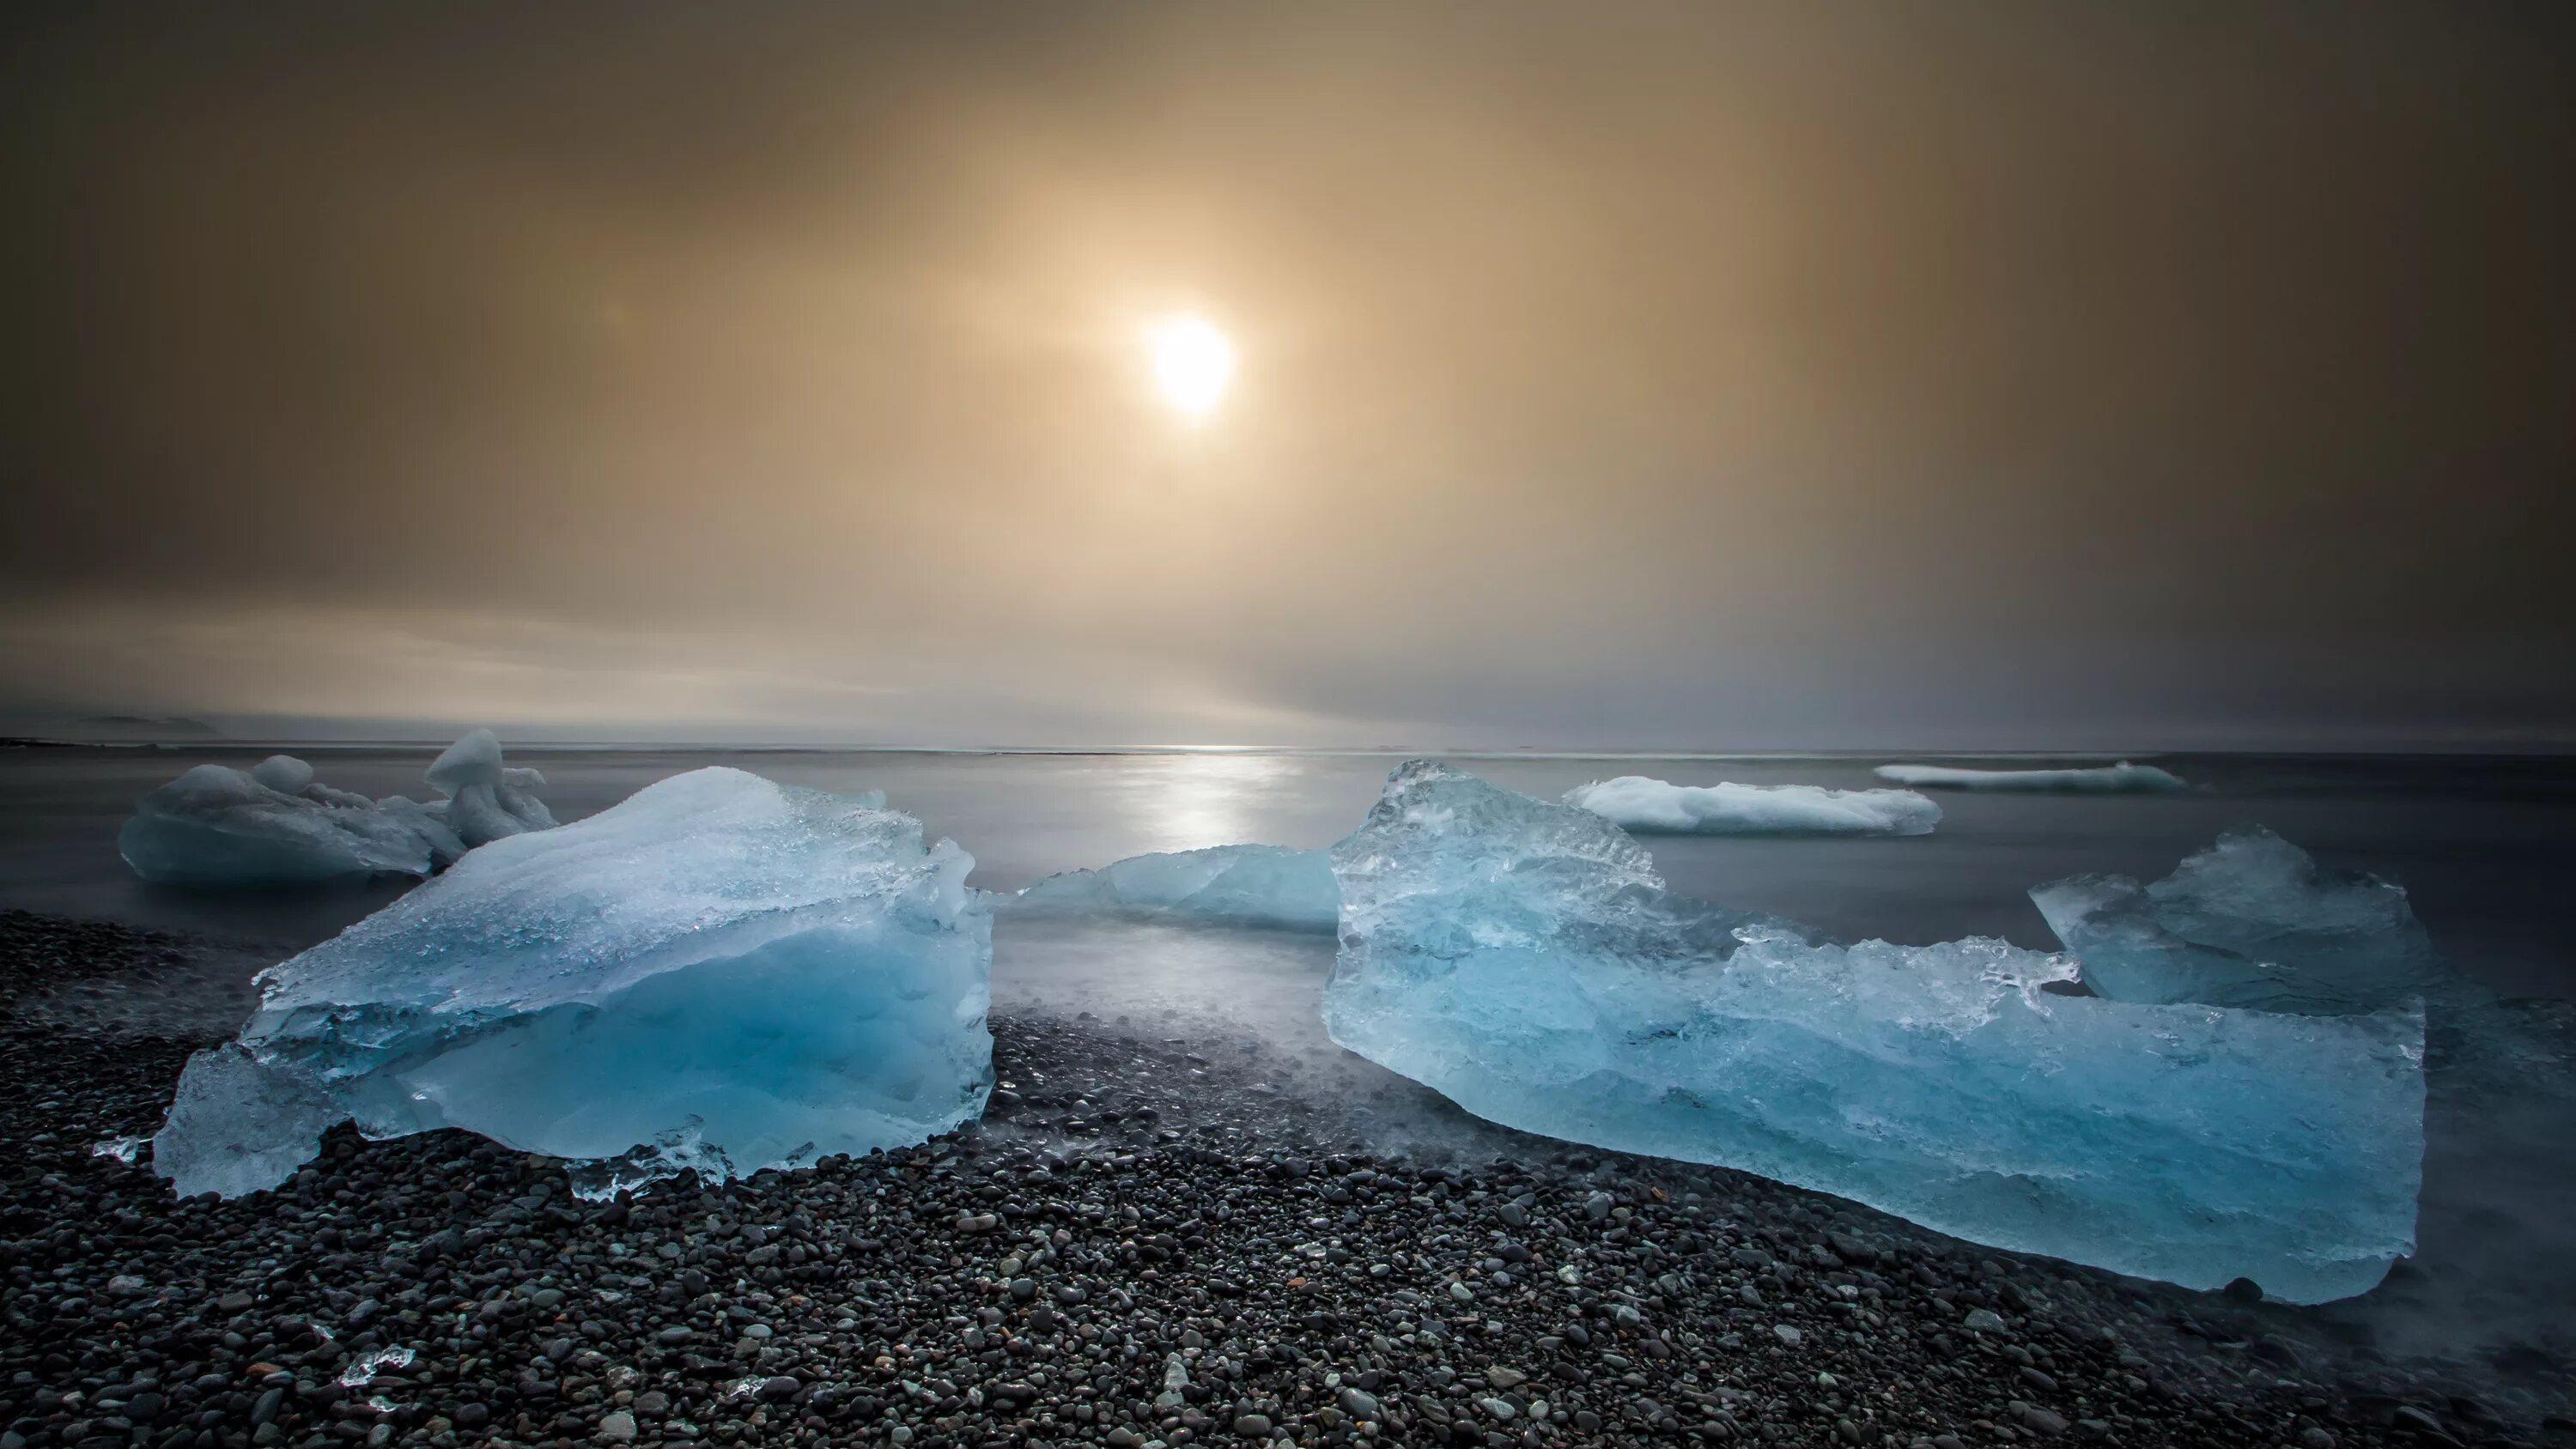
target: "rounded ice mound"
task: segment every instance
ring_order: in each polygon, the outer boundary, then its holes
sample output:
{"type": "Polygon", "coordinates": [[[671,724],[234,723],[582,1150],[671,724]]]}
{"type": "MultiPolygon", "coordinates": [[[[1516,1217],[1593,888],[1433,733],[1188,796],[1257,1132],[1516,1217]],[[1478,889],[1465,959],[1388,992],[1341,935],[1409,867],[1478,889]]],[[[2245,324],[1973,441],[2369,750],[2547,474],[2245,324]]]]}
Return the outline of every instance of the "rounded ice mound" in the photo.
{"type": "Polygon", "coordinates": [[[299,794],[314,783],[315,773],[313,766],[298,757],[281,754],[268,757],[250,771],[251,777],[263,786],[287,794],[299,794]]]}
{"type": "Polygon", "coordinates": [[[558,822],[532,788],[545,783],[539,771],[506,767],[498,739],[489,728],[478,728],[461,737],[434,761],[424,774],[424,781],[447,796],[441,811],[444,819],[469,848],[529,831],[554,828],[558,822]]]}
{"type": "Polygon", "coordinates": [[[713,1177],[921,1141],[977,1115],[991,1084],[989,905],[963,883],[973,859],[947,840],[926,847],[919,823],[874,795],[846,797],[782,786],[736,769],[708,768],[669,778],[577,824],[501,839],[467,854],[454,868],[333,939],[261,974],[261,1005],[236,1042],[192,1058],[154,1156],[180,1192],[235,1196],[275,1185],[312,1154],[318,1094],[323,1126],[351,1117],[370,1138],[458,1126],[522,1150],[575,1159],[625,1159],[638,1176],[689,1165],[713,1177]]]}
{"type": "Polygon", "coordinates": [[[1632,833],[1736,835],[1919,835],[1932,833],[1943,815],[1939,806],[1919,793],[1900,789],[1841,790],[1802,784],[1763,786],[1723,782],[1708,786],[1677,785],[1655,778],[1631,775],[1580,785],[1564,794],[1565,803],[1602,815],[1632,833]]]}
{"type": "Polygon", "coordinates": [[[497,785],[502,782],[503,752],[495,733],[490,728],[476,728],[466,733],[444,750],[423,773],[425,782],[451,797],[461,789],[477,785],[497,785]]]}

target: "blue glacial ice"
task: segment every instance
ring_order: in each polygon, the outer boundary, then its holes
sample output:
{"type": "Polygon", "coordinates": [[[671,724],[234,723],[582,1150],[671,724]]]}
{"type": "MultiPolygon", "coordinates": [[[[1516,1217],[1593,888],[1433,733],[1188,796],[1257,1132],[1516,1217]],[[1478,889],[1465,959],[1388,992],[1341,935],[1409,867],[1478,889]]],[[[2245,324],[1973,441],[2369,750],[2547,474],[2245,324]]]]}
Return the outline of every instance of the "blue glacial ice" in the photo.
{"type": "Polygon", "coordinates": [[[2007,770],[1963,768],[1897,762],[1879,766],[1873,772],[1880,778],[1902,786],[1988,792],[2092,793],[2174,793],[2189,789],[2187,782],[2162,768],[2122,761],[2111,766],[2007,770]]]}
{"type": "Polygon", "coordinates": [[[2407,1013],[2319,1017],[2117,1002],[2044,990],[2077,975],[2072,960],[1977,937],[1929,947],[1832,943],[1787,925],[1668,893],[1642,848],[1598,815],[1505,792],[1450,767],[1417,762],[1397,769],[1363,827],[1331,851],[1343,909],[1339,956],[1324,1002],[1334,1040],[1498,1123],[1608,1147],[1720,1164],[1847,1197],[1975,1241],[2210,1289],[2245,1275],[2279,1298],[2317,1302],[2367,1290],[2412,1246],[2423,1143],[2422,1020],[2407,1013]]]}
{"type": "Polygon", "coordinates": [[[2402,887],[2373,875],[2325,870],[2303,850],[2263,827],[2233,829],[2151,885],[2120,875],[2075,876],[2032,888],[2030,896],[2066,949],[2081,960],[2084,981],[2097,994],[2124,1002],[2188,1002],[2280,1012],[2336,1014],[2394,1009],[2458,985],[2414,915],[2402,887]]]}
{"type": "Polygon", "coordinates": [[[1182,922],[1332,932],[1338,923],[1339,899],[1327,853],[1258,843],[1128,857],[1098,869],[1069,872],[1044,878],[1003,904],[1014,914],[1096,915],[1182,922]]]}
{"type": "Polygon", "coordinates": [[[374,1139],[457,1126],[529,1152],[620,1164],[603,1186],[691,1167],[710,1177],[920,1141],[978,1115],[991,1083],[989,908],[964,882],[973,860],[949,841],[925,847],[920,824],[882,801],[789,788],[737,770],[710,767],[663,780],[587,821],[498,839],[339,936],[261,974],[259,1007],[235,1041],[192,1058],[153,1151],[156,1168],[182,1192],[236,1196],[276,1185],[313,1154],[321,1132],[346,1119],[374,1139]]]}
{"type": "Polygon", "coordinates": [[[311,764],[294,756],[274,755],[245,771],[215,764],[200,765],[142,797],[118,836],[120,853],[138,875],[153,882],[197,886],[280,886],[389,875],[426,876],[444,868],[473,846],[556,823],[535,789],[545,783],[538,771],[505,767],[498,741],[489,730],[476,729],[439,756],[424,778],[447,798],[421,804],[401,795],[378,800],[320,783],[311,764]]]}
{"type": "Polygon", "coordinates": [[[1941,818],[1940,806],[1918,793],[1897,789],[1840,790],[1801,784],[1762,786],[1724,782],[1709,786],[1682,786],[1644,776],[1623,776],[1578,786],[1564,794],[1565,802],[1608,818],[1632,833],[1739,835],[1919,835],[1932,833],[1941,818]]]}

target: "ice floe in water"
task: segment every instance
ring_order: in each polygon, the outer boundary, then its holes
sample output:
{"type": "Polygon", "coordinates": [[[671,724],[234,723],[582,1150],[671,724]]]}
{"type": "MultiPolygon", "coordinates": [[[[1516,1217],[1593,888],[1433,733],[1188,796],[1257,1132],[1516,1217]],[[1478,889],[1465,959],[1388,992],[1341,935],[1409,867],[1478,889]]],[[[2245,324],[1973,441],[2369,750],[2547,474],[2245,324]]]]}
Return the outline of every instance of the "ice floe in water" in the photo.
{"type": "Polygon", "coordinates": [[[2405,1011],[2323,1018],[2113,1001],[2044,991],[2077,976],[2072,959],[1975,938],[1921,948],[1834,944],[1790,925],[1670,895],[1641,847],[1598,815],[1505,792],[1454,768],[1418,762],[1397,769],[1364,826],[1331,851],[1342,904],[1341,951],[1324,1002],[1333,1039],[1499,1123],[1607,1147],[1719,1164],[1855,1199],[1960,1237],[2210,1289],[2249,1276],[2277,1297],[2318,1302],[2367,1290],[2412,1246],[2423,1139],[2422,1019],[2405,1011]]]}
{"type": "Polygon", "coordinates": [[[920,1141],[978,1115],[991,1082],[989,904],[963,883],[974,862],[950,841],[925,847],[919,823],[873,796],[845,797],[782,786],[738,770],[709,767],[663,780],[584,822],[502,838],[330,941],[261,973],[261,1004],[237,1040],[192,1058],[154,1150],[154,1166],[183,1193],[241,1194],[276,1185],[314,1155],[321,1132],[346,1119],[376,1139],[457,1126],[522,1150],[575,1159],[616,1159],[636,1149],[719,1175],[920,1141]]]}
{"type": "Polygon", "coordinates": [[[275,886],[389,875],[428,876],[476,845],[557,823],[534,789],[544,783],[539,771],[505,767],[498,741],[489,730],[476,729],[439,756],[424,778],[446,798],[424,804],[399,795],[379,800],[319,783],[312,764],[292,756],[274,755],[245,771],[215,764],[200,765],[142,797],[118,836],[121,855],[140,876],[153,882],[199,886],[275,886]]]}
{"type": "Polygon", "coordinates": [[[1942,816],[1938,805],[1920,794],[1900,789],[1840,790],[1801,784],[1762,786],[1726,782],[1708,786],[1684,786],[1642,776],[1624,776],[1578,786],[1564,794],[1564,802],[1606,817],[1632,833],[1739,835],[1919,835],[1932,833],[1942,816]]]}
{"type": "Polygon", "coordinates": [[[142,797],[117,838],[120,854],[144,880],[198,886],[253,886],[299,884],[384,874],[425,876],[461,855],[466,847],[435,813],[398,798],[387,805],[311,782],[312,767],[290,757],[277,755],[248,772],[216,764],[201,764],[142,797]]]}
{"type": "Polygon", "coordinates": [[[2162,768],[2122,761],[2110,766],[2006,770],[1963,768],[1907,763],[1886,764],[1874,768],[1877,777],[1898,785],[1970,791],[2068,793],[2172,793],[2189,789],[2187,782],[2162,768]]]}
{"type": "Polygon", "coordinates": [[[1087,914],[1329,932],[1337,927],[1339,899],[1327,853],[1272,845],[1248,844],[1130,857],[1097,869],[1069,872],[1041,879],[1004,904],[1016,914],[1087,914]]]}
{"type": "Polygon", "coordinates": [[[2135,1002],[2185,1002],[2311,1014],[2365,1012],[2397,1007],[2449,984],[2450,975],[2415,917],[2401,887],[2373,875],[2326,870],[2304,851],[2264,827],[2233,829],[2151,885],[2118,874],[2069,877],[2031,889],[2031,898],[2065,947],[2080,959],[2085,983],[2103,997],[2135,1002]]]}

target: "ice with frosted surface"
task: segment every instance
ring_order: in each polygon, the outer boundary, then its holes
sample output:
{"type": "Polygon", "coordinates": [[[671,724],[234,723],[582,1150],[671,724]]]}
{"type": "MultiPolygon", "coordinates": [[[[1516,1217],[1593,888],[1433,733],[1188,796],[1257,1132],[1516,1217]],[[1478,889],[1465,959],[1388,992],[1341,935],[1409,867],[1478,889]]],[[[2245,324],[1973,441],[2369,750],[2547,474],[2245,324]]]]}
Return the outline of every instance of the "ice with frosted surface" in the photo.
{"type": "Polygon", "coordinates": [[[1606,1147],[1716,1163],[1855,1199],[1960,1237],[2208,1289],[2249,1276],[2277,1297],[2316,1302],[2366,1290],[2412,1245],[2422,1143],[2421,1017],[2398,1013],[2324,1018],[2120,1002],[2043,991],[2076,975],[2072,960],[1977,937],[1928,947],[1832,943],[1783,924],[1670,895],[1637,843],[1596,814],[1515,795],[1448,767],[1416,762],[1396,770],[1365,825],[1331,851],[1342,904],[1341,952],[1324,1003],[1333,1039],[1497,1122],[1606,1147]]]}
{"type": "Polygon", "coordinates": [[[2233,829],[2151,885],[2118,874],[2071,877],[2034,888],[2030,896],[2061,941],[2081,962],[2085,982],[2101,996],[2133,1002],[2191,1002],[2315,1015],[2387,1010],[2455,985],[2398,885],[2373,875],[2324,869],[2303,850],[2262,826],[2233,829]]]}
{"type": "Polygon", "coordinates": [[[2113,765],[2096,767],[1996,770],[1900,763],[1877,766],[1873,774],[1894,784],[1913,787],[1998,792],[2088,793],[2173,793],[2189,789],[2187,782],[2162,768],[2123,761],[2113,765]]]}
{"type": "Polygon", "coordinates": [[[1101,868],[1054,875],[1031,885],[1008,904],[1011,910],[1035,914],[1095,914],[1329,932],[1338,924],[1339,899],[1327,853],[1258,843],[1130,857],[1101,868]]]}
{"type": "Polygon", "coordinates": [[[1724,782],[1709,786],[1686,786],[1644,776],[1623,776],[1574,787],[1563,796],[1565,802],[1608,818],[1633,833],[1744,835],[1918,835],[1932,833],[1943,814],[1936,803],[1908,789],[1841,790],[1802,784],[1763,786],[1724,782]]]}
{"type": "Polygon", "coordinates": [[[919,823],[872,796],[846,797],[781,786],[737,769],[708,768],[662,780],[587,821],[501,838],[336,938],[262,973],[260,1006],[236,1041],[192,1058],[155,1149],[155,1166],[183,1192],[235,1195],[273,1186],[311,1156],[320,1130],[350,1117],[372,1138],[457,1126],[523,1150],[576,1159],[616,1159],[638,1148],[663,1168],[694,1166],[713,1176],[920,1141],[978,1115],[991,1082],[989,905],[963,883],[974,862],[950,841],[925,847],[919,823]]]}

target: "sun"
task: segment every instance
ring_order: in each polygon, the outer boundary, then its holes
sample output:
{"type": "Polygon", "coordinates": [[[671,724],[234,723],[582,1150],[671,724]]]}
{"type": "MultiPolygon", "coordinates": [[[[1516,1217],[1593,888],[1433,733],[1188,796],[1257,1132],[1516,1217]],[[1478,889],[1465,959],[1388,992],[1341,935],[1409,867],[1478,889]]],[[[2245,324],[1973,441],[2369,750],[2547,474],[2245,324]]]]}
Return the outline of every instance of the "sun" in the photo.
{"type": "Polygon", "coordinates": [[[1226,335],[1201,316],[1183,314],[1155,321],[1145,329],[1144,338],[1156,387],[1168,404],[1193,421],[1207,417],[1223,399],[1235,371],[1236,353],[1226,335]]]}

